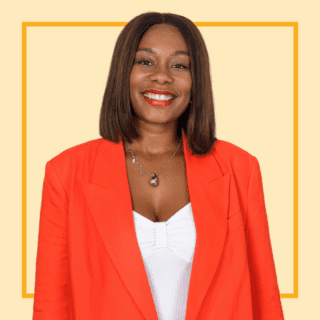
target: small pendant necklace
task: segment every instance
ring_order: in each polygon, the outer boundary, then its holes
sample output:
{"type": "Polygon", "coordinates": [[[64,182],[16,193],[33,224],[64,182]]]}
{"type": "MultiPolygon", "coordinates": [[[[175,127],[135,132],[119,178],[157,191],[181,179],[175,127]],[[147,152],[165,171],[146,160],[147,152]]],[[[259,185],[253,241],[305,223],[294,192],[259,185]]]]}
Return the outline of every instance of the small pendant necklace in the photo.
{"type": "Polygon", "coordinates": [[[132,156],[132,163],[138,162],[136,163],[138,163],[140,167],[140,176],[142,176],[142,171],[141,169],[143,169],[152,177],[150,181],[149,180],[150,185],[155,187],[159,185],[159,180],[158,176],[159,174],[166,166],[177,152],[182,142],[182,137],[181,139],[178,147],[174,153],[165,165],[157,174],[153,173],[149,173],[141,164],[137,159],[136,157],[130,148],[128,144],[129,143],[126,143],[132,156]]]}

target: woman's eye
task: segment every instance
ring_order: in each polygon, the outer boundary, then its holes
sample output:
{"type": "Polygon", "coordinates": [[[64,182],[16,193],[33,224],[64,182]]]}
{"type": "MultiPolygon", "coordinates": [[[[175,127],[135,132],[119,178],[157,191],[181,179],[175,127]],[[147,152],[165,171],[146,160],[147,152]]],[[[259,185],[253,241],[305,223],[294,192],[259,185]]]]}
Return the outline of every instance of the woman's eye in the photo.
{"type": "Polygon", "coordinates": [[[179,64],[175,65],[175,67],[178,67],[178,69],[187,69],[187,66],[179,64]]]}
{"type": "MultiPolygon", "coordinates": [[[[152,62],[145,60],[140,60],[142,61],[137,61],[137,63],[142,65],[145,66],[149,66],[153,63],[152,62]]],[[[176,69],[187,69],[189,68],[185,65],[181,64],[176,64],[172,66],[176,69]]]]}
{"type": "Polygon", "coordinates": [[[144,60],[142,61],[138,61],[138,64],[147,65],[149,64],[147,63],[152,63],[150,61],[146,61],[144,60]]]}

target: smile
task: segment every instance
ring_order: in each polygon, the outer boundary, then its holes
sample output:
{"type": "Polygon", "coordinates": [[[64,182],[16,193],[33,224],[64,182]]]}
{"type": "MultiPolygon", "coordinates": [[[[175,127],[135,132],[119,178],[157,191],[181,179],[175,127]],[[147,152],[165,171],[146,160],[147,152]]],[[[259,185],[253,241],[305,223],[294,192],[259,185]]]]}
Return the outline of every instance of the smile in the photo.
{"type": "Polygon", "coordinates": [[[150,104],[154,106],[165,106],[169,105],[173,102],[173,98],[172,100],[166,100],[168,101],[162,100],[164,101],[158,100],[156,100],[150,99],[144,96],[144,99],[150,104]]]}
{"type": "Polygon", "coordinates": [[[145,100],[150,104],[154,106],[166,106],[172,103],[175,97],[171,95],[161,95],[149,93],[144,93],[146,94],[143,94],[145,100]]]}

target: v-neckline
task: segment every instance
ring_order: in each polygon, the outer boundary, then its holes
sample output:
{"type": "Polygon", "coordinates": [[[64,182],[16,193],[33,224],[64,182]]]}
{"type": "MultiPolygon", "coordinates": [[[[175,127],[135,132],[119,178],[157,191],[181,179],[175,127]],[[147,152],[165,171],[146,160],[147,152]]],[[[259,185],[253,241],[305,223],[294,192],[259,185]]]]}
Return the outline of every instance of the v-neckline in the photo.
{"type": "Polygon", "coordinates": [[[147,218],[141,214],[134,210],[132,210],[133,212],[137,214],[141,217],[147,220],[151,223],[153,224],[160,223],[167,223],[180,212],[184,210],[185,208],[186,210],[186,207],[191,205],[191,202],[190,202],[183,207],[174,213],[167,221],[155,222],[147,218]]]}

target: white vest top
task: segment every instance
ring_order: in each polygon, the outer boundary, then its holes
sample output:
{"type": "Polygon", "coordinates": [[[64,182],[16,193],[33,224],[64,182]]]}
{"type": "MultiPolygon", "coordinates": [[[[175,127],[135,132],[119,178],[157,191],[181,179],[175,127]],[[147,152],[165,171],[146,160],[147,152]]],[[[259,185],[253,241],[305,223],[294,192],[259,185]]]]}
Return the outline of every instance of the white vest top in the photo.
{"type": "Polygon", "coordinates": [[[135,211],[133,211],[136,234],[141,253],[159,320],[185,320],[188,293],[191,271],[196,240],[196,231],[190,202],[184,207],[178,211],[166,222],[154,222],[141,215],[135,211]]]}

